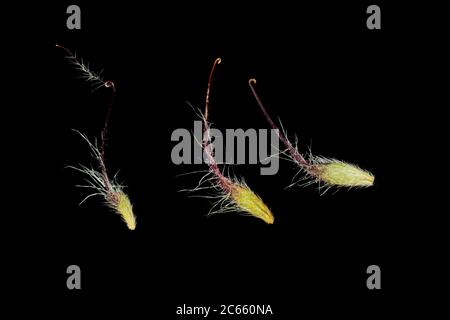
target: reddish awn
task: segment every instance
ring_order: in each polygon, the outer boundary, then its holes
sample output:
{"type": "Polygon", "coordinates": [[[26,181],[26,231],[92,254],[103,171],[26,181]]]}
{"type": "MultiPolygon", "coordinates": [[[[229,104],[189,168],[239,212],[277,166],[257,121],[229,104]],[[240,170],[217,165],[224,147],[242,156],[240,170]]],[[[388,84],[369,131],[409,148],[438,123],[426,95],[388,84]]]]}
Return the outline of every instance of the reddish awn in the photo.
{"type": "Polygon", "coordinates": [[[87,143],[91,151],[91,155],[95,160],[96,164],[96,168],[90,168],[80,164],[79,167],[69,166],[69,167],[78,171],[85,175],[85,185],[78,185],[78,187],[87,189],[91,191],[81,202],[82,203],[91,197],[96,196],[102,197],[106,206],[110,208],[120,216],[130,230],[136,229],[136,218],[133,212],[131,203],[128,197],[124,192],[124,187],[116,181],[116,175],[110,180],[105,163],[105,143],[108,127],[108,123],[116,93],[116,87],[112,81],[104,81],[100,73],[98,74],[90,70],[89,66],[77,58],[69,49],[57,44],[56,47],[64,50],[66,59],[78,70],[82,79],[92,84],[94,91],[103,87],[111,90],[111,96],[103,128],[100,134],[100,146],[97,145],[96,140],[92,144],[89,140],[86,135],[75,130],[87,143]]]}
{"type": "Polygon", "coordinates": [[[214,149],[210,134],[209,111],[209,99],[213,75],[217,65],[221,63],[221,59],[217,58],[214,63],[210,72],[207,86],[204,112],[201,116],[203,123],[203,138],[201,144],[208,163],[208,173],[203,177],[195,190],[204,189],[213,189],[215,194],[211,197],[217,199],[217,201],[211,210],[209,214],[220,212],[238,212],[258,218],[269,224],[273,224],[274,218],[270,210],[258,195],[251,190],[242,179],[232,178],[225,175],[220,169],[214,157],[214,149]],[[207,182],[208,187],[201,187],[207,182]]]}
{"type": "Polygon", "coordinates": [[[374,176],[369,172],[358,167],[358,166],[334,159],[311,155],[307,158],[300,153],[296,145],[294,146],[288,139],[285,132],[279,130],[278,126],[272,120],[262,102],[255,89],[256,79],[249,79],[249,86],[264,116],[269,123],[270,127],[277,130],[279,138],[286,148],[286,153],[291,160],[299,166],[300,170],[305,176],[303,179],[307,179],[307,184],[317,182],[324,185],[326,189],[325,192],[331,187],[368,187],[373,185],[374,181],[374,176]]]}

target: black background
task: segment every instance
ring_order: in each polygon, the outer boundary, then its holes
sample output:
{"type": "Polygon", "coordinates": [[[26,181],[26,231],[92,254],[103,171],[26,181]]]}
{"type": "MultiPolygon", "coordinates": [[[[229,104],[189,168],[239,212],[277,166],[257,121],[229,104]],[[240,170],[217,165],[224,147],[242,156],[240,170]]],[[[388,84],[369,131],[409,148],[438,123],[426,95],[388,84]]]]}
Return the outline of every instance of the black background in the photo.
{"type": "Polygon", "coordinates": [[[66,30],[66,8],[73,2],[63,2],[46,8],[47,22],[39,40],[45,60],[37,85],[45,96],[41,110],[32,112],[40,139],[38,145],[31,136],[27,151],[36,156],[35,166],[41,168],[44,190],[38,190],[42,208],[29,210],[46,213],[36,217],[30,260],[38,258],[44,271],[40,288],[69,313],[111,315],[125,311],[130,318],[147,317],[175,318],[176,307],[183,304],[217,306],[223,304],[271,304],[277,319],[289,319],[311,313],[318,319],[327,316],[368,317],[385,315],[388,309],[399,306],[399,298],[419,287],[424,278],[412,280],[412,265],[417,266],[422,232],[417,230],[426,192],[414,184],[414,171],[420,158],[416,151],[424,139],[415,121],[419,118],[427,124],[427,115],[410,106],[426,100],[416,80],[420,72],[426,72],[421,60],[427,50],[416,42],[423,37],[420,30],[405,23],[406,9],[382,2],[382,30],[367,30],[365,9],[372,3],[347,4],[341,3],[299,4],[223,3],[147,5],[78,2],[82,11],[82,30],[66,30]],[[270,207],[275,216],[275,225],[266,225],[260,220],[231,213],[205,217],[212,204],[205,199],[188,197],[177,190],[194,187],[200,176],[176,177],[183,173],[206,168],[202,165],[173,165],[170,158],[172,131],[178,128],[192,129],[195,115],[185,102],[202,107],[208,74],[215,57],[222,57],[213,81],[210,118],[216,128],[268,128],[246,84],[249,78],[257,78],[257,89],[272,116],[281,118],[289,133],[298,135],[302,152],[312,144],[313,153],[356,163],[376,174],[375,186],[368,189],[332,192],[321,196],[315,187],[284,189],[297,170],[291,163],[281,160],[279,173],[274,176],[261,176],[257,165],[241,165],[232,167],[270,207]],[[79,207],[83,194],[74,185],[83,181],[79,174],[63,167],[67,165],[92,163],[87,145],[71,129],[80,130],[92,138],[99,135],[110,94],[106,88],[92,92],[64,58],[64,52],[54,47],[55,42],[65,46],[87,60],[94,71],[104,70],[105,79],[114,81],[117,88],[106,155],[110,174],[120,169],[119,180],[126,184],[137,218],[137,230],[130,232],[119,218],[93,198],[79,207]],[[66,267],[72,264],[80,265],[82,272],[82,290],[66,289],[66,267]],[[368,290],[366,268],[372,264],[379,265],[382,271],[382,290],[368,290]]]}

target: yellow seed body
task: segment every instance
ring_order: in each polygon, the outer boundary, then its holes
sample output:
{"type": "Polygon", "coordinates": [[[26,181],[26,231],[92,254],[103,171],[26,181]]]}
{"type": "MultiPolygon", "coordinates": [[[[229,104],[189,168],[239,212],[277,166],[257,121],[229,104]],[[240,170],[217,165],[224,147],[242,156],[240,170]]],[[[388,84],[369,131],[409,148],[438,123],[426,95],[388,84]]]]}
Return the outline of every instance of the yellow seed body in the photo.
{"type": "Polygon", "coordinates": [[[116,209],[118,213],[119,213],[129,229],[133,231],[136,227],[136,219],[133,213],[132,206],[132,205],[127,195],[120,191],[120,192],[117,193],[118,199],[118,201],[116,209]]]}
{"type": "Polygon", "coordinates": [[[244,212],[248,213],[257,218],[261,219],[265,222],[269,224],[273,224],[274,218],[270,210],[264,203],[259,196],[258,196],[251,190],[246,186],[238,184],[234,184],[231,193],[231,197],[234,202],[238,208],[244,212]]]}
{"type": "Polygon", "coordinates": [[[358,167],[354,165],[339,161],[330,161],[329,163],[317,164],[318,174],[319,179],[327,184],[332,185],[338,186],[357,187],[365,187],[372,186],[374,182],[374,176],[369,172],[358,167]]]}

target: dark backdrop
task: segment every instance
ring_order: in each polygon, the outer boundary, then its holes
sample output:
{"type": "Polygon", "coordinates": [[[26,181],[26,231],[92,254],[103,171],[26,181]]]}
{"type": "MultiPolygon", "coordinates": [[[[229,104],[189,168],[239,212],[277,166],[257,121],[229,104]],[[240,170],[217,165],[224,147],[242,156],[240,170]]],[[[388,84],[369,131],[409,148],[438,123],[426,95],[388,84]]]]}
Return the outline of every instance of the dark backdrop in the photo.
{"type": "Polygon", "coordinates": [[[413,182],[417,163],[415,149],[423,138],[414,121],[420,116],[410,105],[422,102],[415,79],[421,69],[417,59],[422,48],[414,43],[420,32],[404,23],[401,9],[382,2],[382,30],[367,31],[365,10],[370,3],[350,4],[300,4],[223,3],[147,5],[79,2],[82,12],[82,31],[68,31],[65,26],[67,1],[48,7],[45,34],[40,40],[47,63],[39,84],[46,96],[42,109],[33,113],[39,120],[40,143],[29,143],[29,152],[37,156],[36,165],[42,167],[45,203],[36,213],[36,224],[32,257],[37,257],[45,270],[41,287],[69,312],[108,314],[126,310],[133,319],[138,314],[151,318],[158,314],[165,318],[175,318],[176,306],[184,304],[217,306],[221,304],[271,304],[277,319],[290,319],[312,312],[319,318],[330,315],[357,318],[384,315],[412,285],[409,267],[415,262],[417,212],[421,212],[423,192],[413,182]],[[376,174],[375,186],[369,189],[329,192],[321,196],[315,187],[295,187],[285,190],[296,170],[292,163],[281,161],[279,173],[274,176],[260,176],[258,165],[241,165],[232,167],[270,206],[275,216],[275,225],[266,225],[260,220],[231,213],[205,217],[212,204],[207,199],[190,198],[177,190],[194,187],[200,176],[176,177],[182,173],[204,169],[202,165],[173,165],[170,158],[172,131],[177,128],[192,128],[195,115],[185,102],[202,107],[209,70],[216,56],[223,59],[214,77],[210,118],[216,128],[269,128],[248,89],[248,78],[258,78],[257,89],[272,116],[281,118],[289,133],[298,135],[302,152],[312,145],[313,153],[356,163],[376,174]],[[73,185],[82,182],[81,176],[64,166],[92,163],[87,146],[71,129],[77,129],[93,137],[99,135],[109,97],[108,89],[92,91],[65,60],[63,51],[54,48],[55,42],[66,46],[88,61],[95,72],[104,69],[105,79],[114,81],[117,88],[107,148],[107,164],[111,174],[120,168],[119,179],[125,183],[139,223],[133,233],[95,197],[79,207],[83,193],[73,185]],[[69,291],[66,287],[66,267],[72,264],[80,265],[82,272],[82,291],[69,291]],[[382,273],[382,291],[369,291],[366,287],[366,267],[372,264],[380,265],[382,273]]]}

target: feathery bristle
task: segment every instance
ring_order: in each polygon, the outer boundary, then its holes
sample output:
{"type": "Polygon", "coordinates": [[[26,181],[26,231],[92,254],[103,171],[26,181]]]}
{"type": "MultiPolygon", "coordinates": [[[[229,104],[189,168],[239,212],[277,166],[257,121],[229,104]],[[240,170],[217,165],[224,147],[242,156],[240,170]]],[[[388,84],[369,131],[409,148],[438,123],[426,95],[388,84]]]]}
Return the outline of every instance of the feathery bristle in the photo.
{"type": "MultiPolygon", "coordinates": [[[[300,170],[296,176],[300,173],[306,175],[299,180],[310,180],[303,185],[308,185],[315,182],[323,182],[327,188],[332,187],[368,187],[373,185],[374,181],[374,177],[371,173],[356,166],[342,161],[310,155],[308,160],[299,151],[297,147],[297,143],[294,144],[289,141],[286,131],[282,130],[280,133],[278,126],[272,120],[256,91],[255,87],[256,79],[250,79],[248,83],[253,94],[264,116],[272,128],[277,130],[279,139],[282,141],[286,148],[282,153],[287,155],[290,159],[300,167],[300,170]]],[[[291,186],[297,184],[297,182],[293,182],[291,186]]]]}
{"type": "Polygon", "coordinates": [[[69,166],[68,167],[76,170],[88,176],[84,181],[88,184],[82,185],[77,185],[77,187],[90,189],[94,190],[82,200],[80,204],[87,200],[89,198],[95,196],[102,196],[106,205],[120,215],[130,230],[134,230],[136,227],[136,218],[133,212],[131,203],[127,195],[123,191],[124,187],[117,182],[115,177],[111,180],[107,174],[102,161],[101,154],[96,144],[91,143],[87,137],[87,136],[78,131],[74,130],[76,132],[87,142],[91,150],[92,155],[96,160],[102,169],[98,170],[81,165],[79,167],[69,166]]]}

